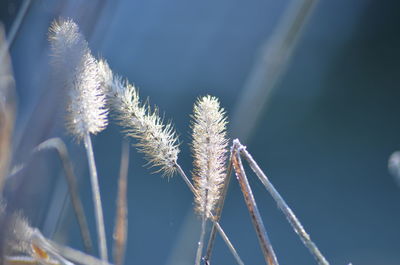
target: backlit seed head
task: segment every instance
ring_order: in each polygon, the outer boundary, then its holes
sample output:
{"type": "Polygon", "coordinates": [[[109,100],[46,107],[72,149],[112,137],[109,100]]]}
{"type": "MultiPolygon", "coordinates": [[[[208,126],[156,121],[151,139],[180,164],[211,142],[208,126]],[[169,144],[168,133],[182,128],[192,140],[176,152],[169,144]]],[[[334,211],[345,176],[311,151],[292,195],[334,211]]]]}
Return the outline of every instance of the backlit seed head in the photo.
{"type": "Polygon", "coordinates": [[[200,214],[210,218],[213,211],[220,197],[222,188],[226,174],[226,157],[228,141],[226,137],[226,125],[227,123],[224,110],[220,106],[218,99],[211,96],[206,96],[197,100],[194,106],[192,125],[192,151],[194,159],[194,165],[193,178],[196,191],[195,195],[196,211],[200,214]]]}
{"type": "Polygon", "coordinates": [[[119,124],[125,128],[125,134],[138,140],[137,146],[140,152],[144,153],[146,158],[151,166],[159,168],[156,172],[161,172],[165,175],[170,176],[174,174],[179,151],[178,144],[178,140],[175,131],[170,123],[164,123],[163,119],[158,114],[158,109],[152,110],[148,104],[141,103],[137,89],[126,81],[122,81],[120,77],[113,75],[106,61],[100,60],[99,67],[103,77],[102,80],[104,86],[107,91],[108,99],[108,103],[110,107],[114,112],[119,124]]]}
{"type": "Polygon", "coordinates": [[[88,133],[96,134],[106,128],[108,122],[107,118],[108,112],[106,105],[106,97],[102,88],[98,65],[96,60],[92,55],[87,43],[76,24],[70,19],[61,19],[52,23],[50,28],[49,39],[51,44],[54,66],[58,69],[57,73],[61,83],[64,85],[68,92],[67,113],[66,125],[68,130],[79,140],[83,138],[88,133]]]}

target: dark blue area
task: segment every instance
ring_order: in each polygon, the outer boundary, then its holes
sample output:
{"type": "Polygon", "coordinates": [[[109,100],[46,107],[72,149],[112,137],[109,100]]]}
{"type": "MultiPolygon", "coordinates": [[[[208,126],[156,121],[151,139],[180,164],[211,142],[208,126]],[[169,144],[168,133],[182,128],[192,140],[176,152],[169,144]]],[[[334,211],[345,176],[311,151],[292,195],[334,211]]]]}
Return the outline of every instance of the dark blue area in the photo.
{"type": "MultiPolygon", "coordinates": [[[[387,171],[387,161],[391,153],[400,148],[400,48],[400,27],[399,4],[395,1],[319,1],[301,36],[286,71],[274,89],[251,136],[247,141],[248,149],[292,208],[331,264],[398,264],[400,260],[400,191],[387,171]]],[[[52,20],[61,14],[76,19],[82,27],[93,53],[107,59],[114,71],[139,86],[141,96],[159,107],[167,120],[172,120],[180,136],[181,150],[179,161],[188,174],[191,168],[189,116],[196,96],[208,94],[218,96],[229,115],[234,112],[246,81],[259,55],[263,44],[269,39],[290,1],[155,1],[129,1],[99,2],[92,5],[78,1],[34,1],[14,45],[11,50],[20,104],[18,132],[23,140],[16,153],[19,157],[32,145],[54,135],[64,135],[62,116],[54,96],[47,93],[56,86],[49,75],[47,28],[52,20]],[[39,109],[53,101],[52,109],[39,109]],[[24,122],[38,126],[21,126],[24,122]]],[[[194,256],[201,220],[192,216],[193,197],[179,177],[163,178],[144,167],[145,161],[132,147],[129,176],[129,231],[126,264],[168,264],[175,252],[182,258],[181,264],[194,264],[184,258],[194,256]],[[189,253],[181,242],[182,238],[187,238],[189,253]]],[[[246,166],[257,202],[281,264],[314,264],[313,258],[299,240],[262,185],[246,166]]],[[[120,128],[113,125],[93,139],[105,211],[108,238],[112,239],[121,139],[120,128]]],[[[246,264],[264,264],[263,258],[236,179],[233,179],[221,222],[246,264]]],[[[83,151],[71,142],[82,180],[80,187],[94,232],[93,210],[83,151]]],[[[49,185],[20,185],[31,188],[27,196],[19,199],[31,207],[47,207],[49,198],[60,195],[48,191],[49,185]]],[[[59,229],[71,245],[81,247],[75,219],[71,218],[59,229]]],[[[218,238],[212,264],[235,264],[233,259],[222,241],[218,238]]],[[[29,214],[37,226],[44,226],[46,218],[45,210],[35,212],[30,207],[29,214]]],[[[34,183],[26,177],[25,183],[34,183]]]]}

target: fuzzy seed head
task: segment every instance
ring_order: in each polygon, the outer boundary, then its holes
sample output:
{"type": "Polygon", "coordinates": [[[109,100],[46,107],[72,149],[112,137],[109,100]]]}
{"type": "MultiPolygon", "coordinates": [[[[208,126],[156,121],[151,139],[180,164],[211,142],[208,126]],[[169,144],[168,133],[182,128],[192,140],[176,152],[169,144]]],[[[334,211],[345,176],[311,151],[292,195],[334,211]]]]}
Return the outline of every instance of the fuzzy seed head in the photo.
{"type": "Polygon", "coordinates": [[[194,165],[193,178],[196,191],[195,196],[196,207],[195,208],[198,213],[209,218],[215,207],[220,197],[222,188],[226,174],[226,157],[228,141],[226,137],[226,125],[227,123],[224,110],[220,106],[218,99],[211,96],[206,96],[197,100],[194,106],[192,125],[192,135],[193,139],[192,146],[192,151],[194,159],[194,165]]]}
{"type": "Polygon", "coordinates": [[[176,164],[179,151],[178,144],[178,140],[175,131],[170,123],[165,124],[163,120],[158,114],[158,109],[153,110],[146,104],[141,103],[137,89],[126,81],[122,81],[118,76],[113,76],[107,62],[100,60],[99,65],[103,74],[103,83],[108,92],[108,102],[111,109],[115,112],[115,116],[119,122],[119,124],[125,128],[125,134],[138,140],[137,146],[140,152],[144,153],[150,166],[160,168],[155,172],[161,172],[167,176],[172,176],[176,169],[176,164]]]}
{"type": "Polygon", "coordinates": [[[67,113],[66,126],[70,133],[80,140],[88,133],[96,134],[104,129],[107,125],[107,120],[108,110],[106,106],[106,96],[102,88],[101,83],[102,79],[100,75],[98,65],[96,60],[92,55],[87,43],[76,24],[70,19],[65,20],[61,19],[59,21],[55,21],[50,28],[50,33],[49,38],[51,45],[53,57],[53,62],[58,71],[58,75],[68,92],[67,113]]]}
{"type": "Polygon", "coordinates": [[[31,254],[31,239],[34,232],[34,229],[30,227],[27,221],[21,214],[17,213],[13,213],[10,218],[8,239],[7,243],[9,248],[8,252],[20,252],[28,254],[31,254]]]}
{"type": "Polygon", "coordinates": [[[1,233],[0,231],[1,237],[2,252],[1,254],[2,256],[6,255],[10,255],[20,253],[31,255],[31,241],[34,229],[30,227],[26,219],[22,215],[21,213],[8,213],[6,210],[6,205],[4,200],[0,199],[0,224],[2,228],[1,233]]]}

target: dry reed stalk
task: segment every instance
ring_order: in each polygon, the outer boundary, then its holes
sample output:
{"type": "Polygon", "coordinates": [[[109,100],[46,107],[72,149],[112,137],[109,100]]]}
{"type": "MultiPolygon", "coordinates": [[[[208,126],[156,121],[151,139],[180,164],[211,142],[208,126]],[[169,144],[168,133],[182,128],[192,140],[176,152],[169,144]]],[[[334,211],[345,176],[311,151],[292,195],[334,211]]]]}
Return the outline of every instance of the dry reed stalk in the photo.
{"type": "Polygon", "coordinates": [[[126,244],[127,243],[128,225],[128,206],[127,195],[128,179],[127,179],[129,163],[129,142],[126,140],[124,140],[122,145],[121,160],[119,178],[118,183],[117,208],[115,217],[114,238],[113,254],[114,258],[114,265],[122,265],[124,260],[126,244]]]}
{"type": "MultiPolygon", "coordinates": [[[[164,124],[163,119],[159,117],[157,109],[153,112],[148,105],[141,103],[138,93],[135,87],[117,76],[113,74],[108,64],[105,60],[99,60],[98,65],[100,74],[102,77],[102,82],[103,89],[107,91],[109,108],[113,110],[114,114],[120,125],[124,127],[126,135],[134,138],[138,140],[137,149],[144,154],[149,164],[153,167],[158,167],[157,172],[161,172],[165,176],[172,176],[176,171],[180,175],[191,191],[196,194],[194,187],[177,161],[179,151],[178,144],[178,140],[175,131],[170,123],[164,124]]],[[[212,213],[208,211],[207,215],[211,216],[211,218],[218,231],[230,250],[238,264],[242,265],[243,263],[235,249],[218,222],[214,222],[212,213]]]]}
{"type": "Polygon", "coordinates": [[[95,134],[105,129],[108,123],[107,119],[108,109],[106,108],[105,95],[101,85],[101,76],[99,75],[97,61],[92,55],[87,43],[76,24],[71,19],[60,19],[51,25],[49,38],[53,54],[53,62],[56,68],[59,72],[60,81],[66,88],[68,94],[66,126],[69,131],[78,141],[83,140],[86,150],[89,167],[96,223],[100,256],[103,261],[107,261],[108,257],[103,212],[101,203],[100,190],[90,134],[95,134]]]}
{"type": "Polygon", "coordinates": [[[195,209],[202,218],[201,232],[196,257],[196,265],[200,264],[205,234],[206,220],[210,218],[220,198],[221,192],[226,175],[226,156],[228,140],[226,138],[226,119],[224,110],[220,108],[219,101],[214,97],[206,96],[197,100],[194,106],[192,125],[192,151],[194,159],[194,167],[193,176],[195,191],[195,201],[196,205],[195,209]]]}

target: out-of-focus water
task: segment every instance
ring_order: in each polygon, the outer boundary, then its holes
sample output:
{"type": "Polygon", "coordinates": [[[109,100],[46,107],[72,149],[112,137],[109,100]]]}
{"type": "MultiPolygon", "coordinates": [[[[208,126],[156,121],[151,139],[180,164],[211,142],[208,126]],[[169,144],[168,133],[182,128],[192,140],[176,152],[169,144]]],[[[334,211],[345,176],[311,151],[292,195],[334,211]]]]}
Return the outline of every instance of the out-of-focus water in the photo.
{"type": "MultiPolygon", "coordinates": [[[[275,87],[253,131],[247,140],[248,149],[292,208],[331,264],[400,264],[400,190],[386,168],[391,153],[400,148],[400,74],[399,4],[389,1],[319,1],[301,36],[286,70],[275,87]]],[[[188,173],[191,169],[189,116],[196,96],[211,94],[219,97],[228,114],[232,114],[238,104],[243,88],[264,44],[272,34],[290,1],[158,1],[121,1],[87,3],[83,1],[41,1],[32,2],[11,50],[19,100],[16,156],[22,160],[32,146],[51,136],[64,136],[75,159],[77,173],[81,175],[81,192],[93,227],[91,197],[83,150],[64,133],[61,107],[62,98],[57,91],[57,84],[50,77],[47,29],[53,19],[61,15],[73,18],[81,27],[94,54],[103,56],[115,71],[139,87],[141,96],[159,107],[162,113],[175,124],[182,143],[179,161],[188,173]]],[[[192,264],[200,228],[199,218],[194,217],[192,195],[179,177],[164,179],[145,168],[142,156],[132,149],[129,176],[129,229],[126,264],[192,264]]],[[[8,196],[18,201],[34,224],[49,232],[55,232],[45,225],[54,223],[48,209],[60,208],[66,191],[62,178],[50,170],[42,160],[50,159],[51,154],[44,154],[34,172],[46,172],[46,174],[29,173],[11,188],[8,196]]],[[[303,246],[261,184],[249,173],[251,185],[280,264],[314,264],[313,258],[303,246]]],[[[108,238],[112,239],[121,139],[118,126],[113,125],[93,139],[105,211],[108,238]]],[[[246,264],[263,264],[263,258],[237,182],[233,179],[221,222],[246,264]]],[[[61,219],[62,228],[56,231],[58,238],[66,238],[72,246],[81,247],[76,222],[68,210],[61,219]]],[[[212,264],[233,264],[233,259],[222,241],[218,238],[212,264]]],[[[13,15],[4,15],[9,29],[13,15]]],[[[53,169],[58,165],[54,158],[50,163],[53,169]]],[[[235,131],[230,131],[231,138],[235,138],[235,131]]]]}

